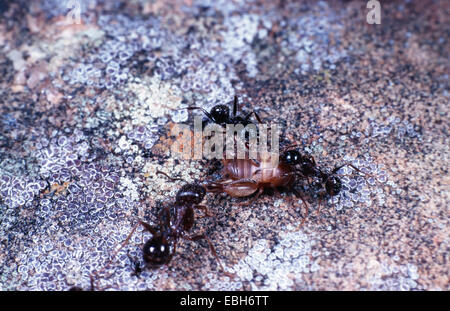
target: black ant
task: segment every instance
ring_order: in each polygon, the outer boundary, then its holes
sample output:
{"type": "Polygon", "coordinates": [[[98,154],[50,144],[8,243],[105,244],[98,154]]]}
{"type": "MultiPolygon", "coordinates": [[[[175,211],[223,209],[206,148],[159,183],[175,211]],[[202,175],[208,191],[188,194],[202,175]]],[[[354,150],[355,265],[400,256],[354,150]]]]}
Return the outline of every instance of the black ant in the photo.
{"type": "MultiPolygon", "coordinates": [[[[346,163],[335,168],[330,172],[325,172],[318,167],[313,157],[309,155],[303,155],[297,150],[288,150],[281,155],[281,162],[288,163],[291,165],[300,165],[298,172],[303,177],[308,179],[313,178],[317,178],[322,188],[319,192],[320,200],[326,195],[332,196],[336,196],[342,191],[342,182],[337,173],[342,167],[348,166],[360,173],[366,174],[350,163],[346,163]]],[[[317,212],[318,215],[320,209],[320,202],[317,212]]],[[[287,147],[295,146],[296,144],[287,147]]]]}
{"type": "Polygon", "coordinates": [[[252,123],[250,120],[251,115],[254,114],[257,119],[259,123],[262,123],[260,118],[257,113],[253,111],[244,116],[237,115],[238,98],[235,94],[233,104],[233,113],[230,117],[230,108],[226,105],[220,104],[213,107],[209,112],[204,109],[200,107],[192,106],[185,109],[192,110],[201,109],[209,120],[219,125],[224,126],[227,124],[232,124],[234,125],[238,124],[242,124],[244,127],[252,123]]]}
{"type": "MultiPolygon", "coordinates": [[[[224,128],[228,125],[242,125],[242,129],[236,128],[232,129],[235,131],[234,137],[235,139],[238,132],[242,133],[240,135],[244,134],[244,136],[241,136],[244,140],[245,145],[248,147],[248,142],[251,134],[249,133],[251,132],[258,137],[259,133],[259,129],[256,128],[256,124],[249,119],[254,114],[259,124],[263,124],[258,114],[254,111],[249,113],[244,116],[240,115],[237,115],[238,105],[238,98],[235,94],[233,102],[233,111],[231,116],[230,113],[230,108],[226,105],[220,104],[213,107],[209,112],[204,109],[200,107],[192,106],[183,109],[194,110],[199,109],[203,111],[207,118],[214,123],[224,128]],[[255,130],[250,128],[248,132],[247,125],[255,125],[255,130]]],[[[266,130],[271,130],[270,125],[266,130]]]]}
{"type": "MultiPolygon", "coordinates": [[[[113,254],[112,259],[126,245],[134,233],[138,226],[142,226],[144,230],[150,232],[152,236],[144,245],[142,249],[143,259],[147,268],[156,269],[164,265],[167,266],[176,252],[176,248],[180,238],[192,241],[206,240],[212,253],[218,262],[222,270],[228,277],[233,277],[233,275],[225,271],[212,243],[206,234],[200,234],[189,237],[188,233],[194,225],[194,208],[203,209],[206,218],[211,216],[205,206],[199,205],[206,195],[206,190],[202,185],[194,183],[195,184],[186,184],[181,187],[176,196],[175,202],[173,204],[173,210],[166,206],[159,215],[160,222],[159,227],[154,227],[147,223],[140,220],[133,228],[130,233],[117,251],[113,254]]],[[[157,174],[162,174],[172,180],[180,180],[182,179],[172,178],[163,172],[157,171],[157,174]]],[[[135,273],[139,273],[142,268],[135,265],[134,269],[135,273]]],[[[110,261],[105,267],[95,274],[97,275],[109,266],[110,261]]]]}

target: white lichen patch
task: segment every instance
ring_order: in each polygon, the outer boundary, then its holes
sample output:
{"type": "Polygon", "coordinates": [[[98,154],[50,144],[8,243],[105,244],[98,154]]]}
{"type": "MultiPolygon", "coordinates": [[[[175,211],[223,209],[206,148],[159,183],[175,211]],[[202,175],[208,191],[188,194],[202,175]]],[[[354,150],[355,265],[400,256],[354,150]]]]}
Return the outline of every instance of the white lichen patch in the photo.
{"type": "Polygon", "coordinates": [[[359,172],[350,166],[345,166],[340,169],[336,173],[340,175],[340,179],[342,183],[342,191],[337,195],[330,198],[328,203],[334,205],[337,211],[346,208],[358,208],[358,206],[364,205],[367,207],[371,207],[375,202],[381,207],[385,202],[385,194],[381,186],[389,181],[389,175],[384,165],[375,163],[374,161],[370,156],[366,156],[365,159],[356,159],[346,155],[343,159],[343,163],[348,163],[359,169],[359,172]]]}
{"type": "Polygon", "coordinates": [[[402,265],[395,263],[380,262],[376,262],[376,269],[374,270],[374,263],[368,267],[375,271],[374,273],[370,273],[369,283],[370,285],[370,290],[379,290],[408,291],[418,289],[418,285],[417,281],[419,277],[418,269],[416,265],[411,263],[402,265]]]}
{"type": "Polygon", "coordinates": [[[179,108],[182,100],[182,95],[181,90],[172,84],[161,80],[157,75],[145,81],[136,82],[136,80],[128,83],[128,88],[135,94],[138,101],[137,105],[133,105],[132,122],[133,125],[138,125],[147,124],[153,122],[155,118],[160,118],[168,114],[171,114],[174,110],[179,108]]]}
{"type": "Polygon", "coordinates": [[[247,14],[243,15],[234,15],[230,16],[226,19],[224,24],[228,31],[223,32],[223,37],[227,39],[223,41],[222,46],[225,54],[232,58],[234,62],[242,61],[245,65],[249,76],[254,77],[258,74],[256,57],[251,48],[251,44],[254,38],[258,33],[258,27],[261,19],[256,15],[252,14],[247,14]]]}
{"type": "Polygon", "coordinates": [[[140,197],[137,185],[134,181],[129,178],[125,177],[120,177],[120,182],[119,189],[122,191],[123,195],[131,201],[139,201],[140,197]]]}
{"type": "Polygon", "coordinates": [[[153,199],[165,201],[169,198],[174,198],[181,186],[187,183],[193,183],[197,180],[199,180],[198,172],[196,168],[189,165],[189,163],[175,165],[174,160],[169,158],[168,161],[162,166],[156,163],[147,162],[142,169],[142,173],[144,177],[147,186],[145,191],[149,192],[153,199]],[[167,177],[161,174],[157,174],[157,170],[165,173],[174,178],[181,178],[182,180],[171,181],[167,179],[167,177]]]}
{"type": "Polygon", "coordinates": [[[287,26],[291,30],[281,44],[287,54],[296,53],[295,59],[300,65],[296,72],[304,74],[311,71],[320,71],[326,64],[331,69],[335,69],[337,61],[346,56],[346,52],[330,45],[330,41],[334,40],[339,41],[342,35],[343,25],[344,19],[324,1],[318,1],[309,12],[289,21],[287,26]],[[316,17],[320,14],[321,18],[316,17]]]}
{"type": "Polygon", "coordinates": [[[308,235],[300,231],[295,232],[284,232],[280,233],[278,244],[271,246],[270,241],[263,239],[257,240],[249,251],[246,257],[239,261],[230,271],[235,273],[240,280],[233,280],[233,282],[224,282],[216,280],[211,280],[207,287],[213,290],[238,289],[242,282],[249,282],[253,290],[289,290],[294,288],[296,284],[302,283],[302,274],[313,272],[319,270],[319,265],[311,257],[312,246],[316,244],[308,235]]]}

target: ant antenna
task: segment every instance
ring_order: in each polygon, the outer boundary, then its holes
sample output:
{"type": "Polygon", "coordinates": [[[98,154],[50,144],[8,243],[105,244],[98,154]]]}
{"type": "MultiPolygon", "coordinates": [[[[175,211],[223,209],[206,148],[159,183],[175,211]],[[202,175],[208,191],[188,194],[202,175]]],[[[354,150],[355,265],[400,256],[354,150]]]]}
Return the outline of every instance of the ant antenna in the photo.
{"type": "Polygon", "coordinates": [[[283,151],[296,147],[302,145],[299,143],[294,143],[283,147],[282,149],[283,151]]]}
{"type": "Polygon", "coordinates": [[[208,119],[214,122],[215,122],[214,119],[210,113],[203,108],[201,107],[194,106],[190,106],[186,108],[175,109],[178,110],[185,110],[183,109],[192,110],[200,110],[205,114],[208,119]]]}

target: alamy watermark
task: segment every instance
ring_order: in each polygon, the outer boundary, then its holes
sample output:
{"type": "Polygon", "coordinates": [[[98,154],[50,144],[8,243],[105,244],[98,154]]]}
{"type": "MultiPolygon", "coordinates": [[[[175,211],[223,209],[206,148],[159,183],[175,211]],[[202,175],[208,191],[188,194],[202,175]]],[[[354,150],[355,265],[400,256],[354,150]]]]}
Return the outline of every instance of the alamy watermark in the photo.
{"type": "Polygon", "coordinates": [[[369,2],[368,0],[366,7],[369,11],[366,16],[366,20],[368,24],[381,24],[381,5],[379,1],[375,0],[370,0],[369,2]]]}
{"type": "Polygon", "coordinates": [[[190,126],[185,124],[175,124],[171,131],[171,135],[176,137],[174,144],[171,147],[171,153],[174,158],[189,159],[249,159],[257,161],[270,161],[273,167],[278,166],[279,156],[279,127],[277,123],[265,124],[249,124],[245,126],[242,124],[226,124],[225,127],[217,124],[208,124],[203,130],[202,121],[202,117],[196,116],[194,119],[194,131],[192,132],[190,126]],[[270,150],[268,143],[270,140],[270,150]]]}
{"type": "Polygon", "coordinates": [[[71,10],[67,13],[66,18],[66,22],[68,25],[75,24],[81,24],[81,5],[79,1],[75,0],[69,0],[66,5],[67,9],[71,10]]]}

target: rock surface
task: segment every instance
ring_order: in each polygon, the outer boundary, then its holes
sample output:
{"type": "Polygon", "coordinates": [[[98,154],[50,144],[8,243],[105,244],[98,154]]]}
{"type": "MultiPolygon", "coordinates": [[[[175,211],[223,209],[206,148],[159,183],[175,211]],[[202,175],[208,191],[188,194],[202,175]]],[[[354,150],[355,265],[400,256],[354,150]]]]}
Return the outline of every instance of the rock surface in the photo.
{"type": "MultiPolygon", "coordinates": [[[[449,182],[448,95],[450,11],[448,1],[394,1],[382,4],[380,25],[366,23],[367,10],[365,1],[241,1],[200,1],[190,0],[122,1],[85,0],[71,1],[43,0],[39,1],[5,1],[0,7],[0,236],[0,290],[66,290],[73,286],[89,288],[89,274],[102,268],[139,219],[155,224],[160,209],[170,204],[183,181],[172,182],[154,172],[160,170],[189,182],[214,178],[210,160],[175,160],[169,152],[174,140],[168,132],[177,123],[190,124],[197,112],[180,109],[194,104],[208,110],[216,104],[230,103],[237,94],[243,111],[255,110],[265,121],[278,123],[282,130],[281,144],[301,142],[301,151],[313,155],[320,167],[330,169],[349,161],[365,172],[366,176],[342,168],[344,191],[338,196],[323,203],[318,216],[319,199],[313,195],[307,197],[312,212],[302,227],[303,204],[289,193],[279,196],[265,193],[249,206],[238,206],[241,200],[208,193],[204,203],[215,217],[198,218],[192,232],[207,233],[224,265],[237,275],[233,280],[223,274],[205,242],[181,241],[172,262],[164,269],[143,271],[139,278],[132,274],[136,262],[141,262],[141,246],[151,235],[139,229],[102,274],[97,285],[118,290],[259,290],[449,290],[449,182]]],[[[297,188],[305,193],[314,193],[306,180],[300,180],[297,188]]]]}

